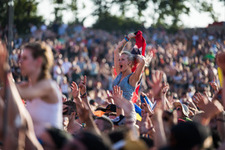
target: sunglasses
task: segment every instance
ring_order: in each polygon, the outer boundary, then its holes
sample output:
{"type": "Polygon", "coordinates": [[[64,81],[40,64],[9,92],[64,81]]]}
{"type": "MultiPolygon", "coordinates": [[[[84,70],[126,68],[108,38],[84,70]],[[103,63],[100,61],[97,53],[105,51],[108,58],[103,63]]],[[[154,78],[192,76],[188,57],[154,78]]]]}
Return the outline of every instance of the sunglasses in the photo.
{"type": "Polygon", "coordinates": [[[180,111],[182,109],[180,108],[174,108],[174,110],[180,111]]]}
{"type": "Polygon", "coordinates": [[[180,111],[182,109],[180,108],[176,108],[177,111],[180,111]]]}

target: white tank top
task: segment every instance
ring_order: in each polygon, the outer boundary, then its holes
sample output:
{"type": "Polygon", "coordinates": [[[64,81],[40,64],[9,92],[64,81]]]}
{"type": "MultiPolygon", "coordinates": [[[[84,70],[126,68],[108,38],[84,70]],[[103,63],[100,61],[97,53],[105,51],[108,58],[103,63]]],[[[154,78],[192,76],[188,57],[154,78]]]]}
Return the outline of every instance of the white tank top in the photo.
{"type": "Polygon", "coordinates": [[[58,128],[62,128],[62,98],[60,92],[58,92],[58,103],[51,104],[44,101],[39,98],[34,99],[31,101],[27,101],[27,109],[30,114],[33,121],[34,129],[36,136],[38,137],[45,131],[45,127],[48,125],[58,128]]]}

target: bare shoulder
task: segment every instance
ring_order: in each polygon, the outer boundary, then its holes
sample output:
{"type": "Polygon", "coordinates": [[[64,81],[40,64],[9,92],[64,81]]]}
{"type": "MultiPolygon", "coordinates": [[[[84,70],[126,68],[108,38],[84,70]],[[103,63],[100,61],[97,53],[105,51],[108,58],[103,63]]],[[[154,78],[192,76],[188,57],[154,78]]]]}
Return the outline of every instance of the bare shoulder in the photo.
{"type": "Polygon", "coordinates": [[[45,86],[47,86],[45,87],[49,89],[47,90],[51,90],[53,92],[60,92],[58,84],[53,80],[51,79],[47,79],[49,80],[45,80],[43,84],[45,86]]]}
{"type": "Polygon", "coordinates": [[[44,79],[40,81],[35,85],[38,86],[43,86],[44,89],[49,88],[53,88],[58,85],[56,83],[54,80],[50,79],[44,79]]]}
{"type": "Polygon", "coordinates": [[[39,83],[42,87],[43,85],[43,90],[45,90],[46,96],[45,98],[49,99],[47,101],[51,103],[54,103],[58,101],[59,99],[60,101],[59,93],[61,93],[59,89],[59,87],[57,83],[53,80],[52,79],[49,79],[45,80],[40,81],[40,83],[39,83]]]}

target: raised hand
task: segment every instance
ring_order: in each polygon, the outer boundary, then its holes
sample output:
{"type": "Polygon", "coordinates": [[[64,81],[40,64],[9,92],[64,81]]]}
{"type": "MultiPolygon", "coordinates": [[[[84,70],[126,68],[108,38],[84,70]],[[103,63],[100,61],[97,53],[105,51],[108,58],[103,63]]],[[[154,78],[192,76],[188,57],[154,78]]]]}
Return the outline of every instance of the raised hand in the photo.
{"type": "Polygon", "coordinates": [[[146,102],[142,104],[142,106],[146,113],[147,112],[150,116],[153,115],[153,112],[150,107],[145,98],[144,96],[144,101],[146,102]]]}
{"type": "Polygon", "coordinates": [[[73,81],[71,85],[72,92],[71,92],[73,97],[74,97],[75,100],[77,98],[80,97],[80,89],[78,89],[78,85],[74,82],[73,81]]]}
{"type": "Polygon", "coordinates": [[[142,119],[140,124],[140,128],[138,129],[140,129],[140,133],[143,134],[149,134],[147,133],[153,129],[152,125],[153,126],[151,121],[149,117],[149,115],[144,109],[142,112],[142,119]]]}
{"type": "Polygon", "coordinates": [[[163,84],[162,91],[163,95],[166,95],[169,89],[169,84],[168,83],[164,85],[163,84]]]}
{"type": "Polygon", "coordinates": [[[156,71],[152,73],[152,81],[149,81],[148,83],[150,87],[151,85],[152,89],[152,94],[154,98],[160,98],[162,93],[162,87],[163,87],[162,83],[162,79],[163,73],[160,71],[156,71]]]}
{"type": "Polygon", "coordinates": [[[85,122],[90,119],[91,110],[89,108],[86,103],[82,101],[80,97],[77,97],[75,100],[76,105],[77,113],[82,122],[85,122]]]}
{"type": "Polygon", "coordinates": [[[207,105],[209,101],[207,97],[204,95],[200,93],[196,93],[193,97],[193,100],[197,106],[201,109],[204,109],[205,105],[207,105]]]}
{"type": "Polygon", "coordinates": [[[149,55],[146,55],[145,58],[145,66],[149,66],[150,63],[153,57],[153,51],[150,51],[149,55]]]}
{"type": "Polygon", "coordinates": [[[113,101],[112,95],[109,90],[106,91],[107,95],[107,100],[110,104],[114,104],[114,99],[113,101]]]}
{"type": "Polygon", "coordinates": [[[122,105],[123,97],[123,92],[119,86],[114,86],[113,88],[113,92],[112,97],[116,105],[118,105],[120,107],[122,105]]]}
{"type": "Polygon", "coordinates": [[[134,108],[133,104],[131,104],[133,103],[129,101],[123,97],[123,92],[119,86],[114,86],[113,88],[113,92],[112,97],[116,105],[124,110],[125,116],[128,115],[130,115],[131,112],[134,108]]]}
{"type": "Polygon", "coordinates": [[[128,36],[129,39],[134,38],[137,36],[133,33],[129,33],[128,36]]]}
{"type": "Polygon", "coordinates": [[[84,77],[80,82],[78,86],[80,88],[80,92],[81,94],[82,95],[86,93],[86,82],[87,80],[86,77],[87,79],[86,75],[84,77]]]}
{"type": "Polygon", "coordinates": [[[198,105],[197,106],[204,111],[204,117],[205,117],[207,121],[206,120],[204,124],[207,125],[209,122],[211,118],[220,113],[224,110],[223,106],[222,105],[218,100],[210,101],[208,99],[205,95],[199,93],[198,92],[194,98],[194,102],[198,105]]]}
{"type": "Polygon", "coordinates": [[[209,82],[210,86],[215,90],[213,91],[218,91],[219,89],[217,83],[216,84],[215,79],[213,82],[209,82]]]}

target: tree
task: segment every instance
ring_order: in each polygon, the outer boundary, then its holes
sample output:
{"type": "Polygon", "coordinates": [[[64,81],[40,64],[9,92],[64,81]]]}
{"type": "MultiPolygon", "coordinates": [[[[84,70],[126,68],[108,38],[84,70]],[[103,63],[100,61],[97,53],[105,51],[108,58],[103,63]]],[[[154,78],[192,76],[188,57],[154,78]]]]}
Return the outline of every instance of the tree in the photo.
{"type": "Polygon", "coordinates": [[[160,26],[160,25],[164,27],[174,29],[178,29],[182,24],[180,20],[180,15],[184,13],[189,15],[190,9],[186,4],[185,6],[184,0],[154,0],[152,1],[158,5],[158,9],[156,9],[156,10],[159,15],[158,20],[157,18],[156,26],[160,26]],[[172,19],[172,24],[170,25],[168,25],[165,21],[167,17],[171,17],[172,19]]]}
{"type": "MultiPolygon", "coordinates": [[[[29,31],[29,24],[33,24],[38,25],[42,22],[42,17],[37,15],[37,8],[38,2],[37,2],[34,0],[15,0],[14,3],[14,25],[16,25],[16,28],[20,34],[28,33],[29,31]]],[[[0,9],[1,10],[2,10],[0,14],[0,21],[3,28],[8,25],[8,0],[1,0],[0,9]]]]}
{"type": "Polygon", "coordinates": [[[54,7],[55,21],[61,23],[62,21],[62,11],[65,10],[69,10],[73,12],[74,12],[75,17],[74,21],[76,21],[78,19],[77,16],[77,11],[78,9],[77,4],[77,0],[72,0],[68,1],[62,0],[52,0],[52,5],[53,3],[54,7]]]}
{"type": "Polygon", "coordinates": [[[100,15],[98,19],[94,25],[93,24],[93,28],[106,30],[109,31],[117,31],[121,32],[125,34],[128,31],[134,31],[139,30],[143,28],[142,24],[130,18],[126,18],[121,16],[122,17],[113,16],[106,12],[105,14],[100,15]]]}
{"type": "MultiPolygon", "coordinates": [[[[143,15],[144,11],[148,10],[149,9],[153,9],[155,12],[153,15],[156,21],[153,25],[156,26],[164,27],[170,29],[177,29],[183,26],[182,22],[181,22],[180,18],[182,14],[186,14],[189,15],[191,6],[197,10],[197,11],[202,12],[208,12],[213,20],[216,21],[217,19],[215,12],[213,9],[213,5],[211,1],[199,0],[92,0],[96,7],[97,7],[93,14],[94,15],[101,16],[99,15],[110,13],[110,7],[114,5],[114,4],[118,6],[119,6],[121,12],[121,16],[127,16],[127,11],[135,6],[136,12],[137,12],[134,16],[134,18],[137,18],[139,23],[142,20],[140,19],[143,15]],[[169,18],[171,21],[171,23],[166,22],[169,18]]],[[[225,0],[219,0],[217,1],[225,2],[225,0]]]]}
{"type": "Polygon", "coordinates": [[[135,2],[135,3],[139,3],[135,1],[129,2],[126,0],[114,0],[116,1],[108,0],[103,0],[105,1],[99,0],[92,0],[95,6],[97,6],[96,10],[93,13],[94,16],[98,16],[98,18],[96,22],[93,26],[93,28],[101,29],[111,31],[115,30],[118,31],[132,30],[134,31],[143,27],[141,22],[139,22],[133,18],[131,18],[125,17],[125,12],[128,7],[126,6],[128,5],[135,2]],[[112,15],[110,13],[110,9],[114,4],[117,5],[118,5],[119,3],[121,12],[122,12],[120,16],[112,15]]]}

